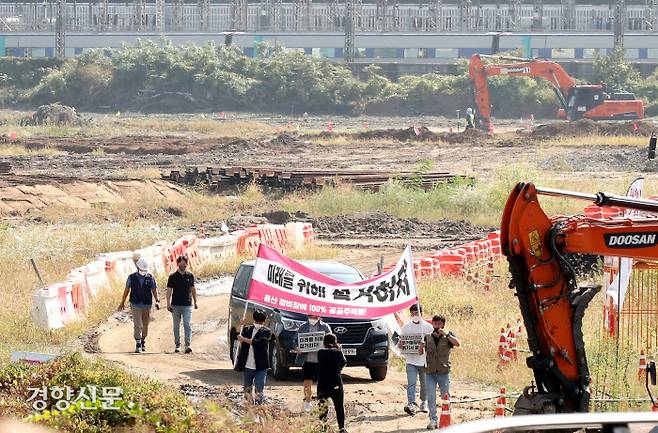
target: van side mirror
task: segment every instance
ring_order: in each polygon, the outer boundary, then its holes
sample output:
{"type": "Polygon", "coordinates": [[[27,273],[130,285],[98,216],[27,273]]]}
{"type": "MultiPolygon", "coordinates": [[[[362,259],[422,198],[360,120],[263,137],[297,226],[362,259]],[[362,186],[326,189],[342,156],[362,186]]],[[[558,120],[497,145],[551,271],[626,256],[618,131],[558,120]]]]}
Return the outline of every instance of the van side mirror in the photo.
{"type": "Polygon", "coordinates": [[[657,376],[656,365],[654,361],[651,361],[647,366],[647,374],[653,386],[656,386],[657,380],[657,376]]]}

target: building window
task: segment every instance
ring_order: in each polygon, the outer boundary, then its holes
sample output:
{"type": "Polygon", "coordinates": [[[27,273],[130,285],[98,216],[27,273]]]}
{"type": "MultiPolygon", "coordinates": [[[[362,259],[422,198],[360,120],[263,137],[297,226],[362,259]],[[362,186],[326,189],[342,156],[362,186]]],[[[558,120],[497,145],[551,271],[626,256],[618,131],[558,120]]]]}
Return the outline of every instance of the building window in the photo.
{"type": "Polygon", "coordinates": [[[551,53],[551,57],[553,58],[560,59],[571,59],[575,58],[575,49],[553,48],[551,53]]]}

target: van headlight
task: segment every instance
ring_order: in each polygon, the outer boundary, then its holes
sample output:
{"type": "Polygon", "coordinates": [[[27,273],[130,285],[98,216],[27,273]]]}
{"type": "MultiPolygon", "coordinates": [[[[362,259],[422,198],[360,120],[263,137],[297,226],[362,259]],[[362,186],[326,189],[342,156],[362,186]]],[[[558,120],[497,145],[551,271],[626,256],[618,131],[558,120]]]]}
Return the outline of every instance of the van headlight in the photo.
{"type": "Polygon", "coordinates": [[[297,331],[301,326],[301,325],[306,322],[285,318],[281,318],[282,325],[283,323],[284,330],[289,331],[297,331]]]}
{"type": "Polygon", "coordinates": [[[371,322],[371,327],[378,331],[388,331],[388,328],[386,323],[385,320],[379,319],[380,320],[375,320],[371,322]]]}

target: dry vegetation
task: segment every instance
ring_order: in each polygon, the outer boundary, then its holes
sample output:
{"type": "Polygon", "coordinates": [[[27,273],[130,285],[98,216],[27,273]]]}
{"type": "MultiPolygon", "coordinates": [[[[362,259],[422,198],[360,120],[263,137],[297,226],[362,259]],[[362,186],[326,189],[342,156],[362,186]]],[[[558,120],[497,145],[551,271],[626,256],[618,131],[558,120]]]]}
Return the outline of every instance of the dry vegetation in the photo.
{"type": "MultiPolygon", "coordinates": [[[[485,291],[480,284],[471,283],[464,278],[445,278],[421,281],[420,286],[421,302],[427,316],[440,313],[447,317],[446,328],[456,333],[461,340],[462,346],[453,351],[453,376],[459,380],[472,381],[506,387],[509,393],[521,392],[524,386],[529,386],[533,376],[523,360],[527,354],[519,352],[519,361],[510,364],[507,368],[497,371],[500,328],[509,323],[513,325],[520,316],[518,302],[512,290],[508,288],[509,277],[505,261],[501,260],[497,264],[491,291],[485,291]]],[[[592,407],[598,410],[646,410],[647,403],[629,403],[629,399],[646,397],[645,385],[637,381],[637,369],[639,353],[628,347],[621,347],[617,359],[615,341],[604,336],[601,309],[602,295],[598,294],[590,304],[583,321],[583,331],[592,381],[592,394],[595,399],[619,398],[621,402],[606,402],[594,401],[592,407]]],[[[520,349],[527,349],[525,336],[516,342],[520,349]]]]}

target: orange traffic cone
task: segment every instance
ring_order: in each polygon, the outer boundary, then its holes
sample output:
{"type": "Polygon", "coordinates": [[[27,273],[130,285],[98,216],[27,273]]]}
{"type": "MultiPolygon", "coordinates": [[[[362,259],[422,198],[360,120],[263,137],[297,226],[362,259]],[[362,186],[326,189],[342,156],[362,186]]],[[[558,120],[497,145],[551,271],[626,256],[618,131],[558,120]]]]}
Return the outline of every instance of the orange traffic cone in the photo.
{"type": "Polygon", "coordinates": [[[505,410],[502,397],[499,397],[496,401],[496,406],[495,410],[494,417],[501,417],[505,416],[505,410]]]}
{"type": "Polygon", "coordinates": [[[644,350],[641,350],[640,355],[639,361],[638,378],[639,381],[643,381],[646,375],[647,361],[646,356],[644,350]]]}
{"type": "Polygon", "coordinates": [[[451,423],[450,406],[450,399],[447,393],[443,395],[442,402],[442,409],[439,421],[439,428],[449,427],[451,423]]]}
{"type": "Polygon", "coordinates": [[[500,357],[500,359],[499,363],[497,367],[497,371],[501,372],[503,368],[508,365],[511,359],[512,355],[511,350],[510,352],[509,347],[506,347],[504,352],[503,353],[500,357]]]}
{"type": "Polygon", "coordinates": [[[501,394],[501,398],[503,406],[504,408],[506,405],[506,389],[503,385],[503,387],[501,387],[499,393],[501,394]]]}
{"type": "Polygon", "coordinates": [[[508,337],[508,344],[509,350],[511,353],[511,359],[515,361],[519,360],[518,359],[518,356],[516,346],[516,340],[515,333],[511,331],[508,337]]]}
{"type": "Polygon", "coordinates": [[[506,335],[505,330],[504,328],[501,328],[501,334],[500,332],[499,342],[498,353],[501,358],[506,349],[507,345],[507,339],[506,335]]]}
{"type": "Polygon", "coordinates": [[[523,333],[523,327],[522,322],[520,318],[517,318],[516,327],[515,332],[517,339],[520,338],[523,333]]]}

